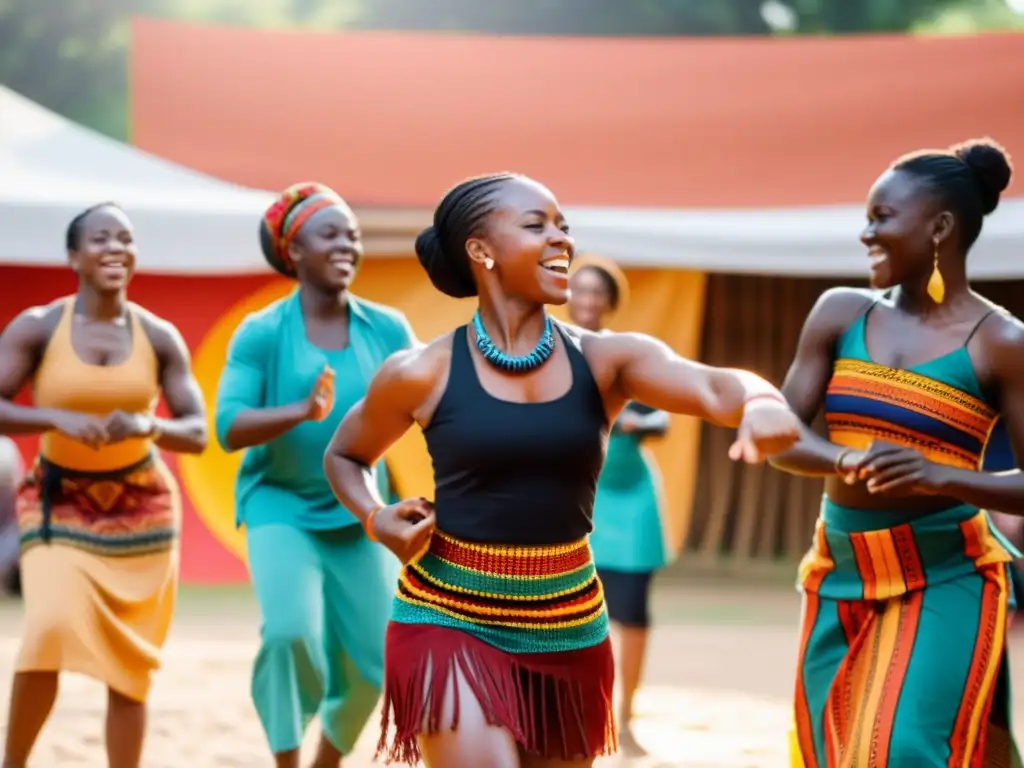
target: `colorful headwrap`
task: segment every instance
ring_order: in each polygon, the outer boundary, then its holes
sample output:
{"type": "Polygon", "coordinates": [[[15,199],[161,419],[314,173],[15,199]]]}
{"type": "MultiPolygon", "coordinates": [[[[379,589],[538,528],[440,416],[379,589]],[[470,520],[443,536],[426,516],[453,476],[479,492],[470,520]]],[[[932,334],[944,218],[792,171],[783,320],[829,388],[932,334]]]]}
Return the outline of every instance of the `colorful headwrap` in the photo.
{"type": "Polygon", "coordinates": [[[594,268],[606,273],[615,285],[617,290],[617,302],[612,312],[619,312],[628,304],[629,294],[629,288],[628,281],[624,273],[615,262],[608,258],[594,253],[585,254],[577,254],[574,258],[570,270],[570,275],[574,274],[584,268],[594,268]]]}
{"type": "Polygon", "coordinates": [[[318,211],[334,205],[345,205],[344,200],[328,186],[314,182],[303,182],[288,187],[266,211],[260,224],[260,242],[265,259],[278,272],[289,277],[295,277],[294,266],[289,255],[289,244],[307,220],[318,211]]]}

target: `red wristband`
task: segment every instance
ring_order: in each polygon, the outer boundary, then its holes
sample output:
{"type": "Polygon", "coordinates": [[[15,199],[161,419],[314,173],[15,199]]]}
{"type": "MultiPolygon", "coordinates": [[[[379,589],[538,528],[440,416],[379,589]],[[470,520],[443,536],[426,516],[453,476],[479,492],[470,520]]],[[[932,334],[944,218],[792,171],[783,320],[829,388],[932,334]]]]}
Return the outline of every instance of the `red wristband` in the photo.
{"type": "Polygon", "coordinates": [[[378,542],[377,538],[374,534],[372,524],[374,516],[384,507],[382,506],[378,506],[372,509],[363,522],[364,530],[368,539],[373,542],[378,542]]]}

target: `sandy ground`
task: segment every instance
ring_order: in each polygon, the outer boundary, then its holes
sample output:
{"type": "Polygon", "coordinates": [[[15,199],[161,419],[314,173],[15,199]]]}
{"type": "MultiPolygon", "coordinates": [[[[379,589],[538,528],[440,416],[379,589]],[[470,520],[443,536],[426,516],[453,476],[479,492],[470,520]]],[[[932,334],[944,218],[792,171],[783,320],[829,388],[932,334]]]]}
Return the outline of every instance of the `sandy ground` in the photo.
{"type": "MultiPolygon", "coordinates": [[[[706,767],[783,768],[786,764],[786,733],[789,723],[788,698],[796,646],[797,597],[785,587],[702,586],[691,584],[658,588],[654,612],[660,624],[653,637],[645,685],[638,705],[637,736],[651,752],[650,758],[628,762],[616,757],[603,761],[602,768],[626,764],[632,768],[706,767]]],[[[256,649],[257,615],[250,596],[244,590],[186,591],[166,653],[165,666],[153,690],[145,768],[211,768],[215,766],[256,768],[273,765],[248,696],[250,664],[256,649]]],[[[34,752],[31,765],[46,768],[105,766],[102,742],[104,690],[91,680],[68,675],[63,678],[58,704],[34,752]]],[[[0,685],[9,685],[20,614],[16,603],[0,607],[0,685]]],[[[371,726],[345,768],[370,766],[376,735],[371,726]]],[[[314,724],[306,742],[311,751],[317,736],[314,724]]],[[[6,722],[6,697],[4,693],[0,722],[6,722]]],[[[1015,709],[1024,711],[1024,700],[1015,709]]]]}

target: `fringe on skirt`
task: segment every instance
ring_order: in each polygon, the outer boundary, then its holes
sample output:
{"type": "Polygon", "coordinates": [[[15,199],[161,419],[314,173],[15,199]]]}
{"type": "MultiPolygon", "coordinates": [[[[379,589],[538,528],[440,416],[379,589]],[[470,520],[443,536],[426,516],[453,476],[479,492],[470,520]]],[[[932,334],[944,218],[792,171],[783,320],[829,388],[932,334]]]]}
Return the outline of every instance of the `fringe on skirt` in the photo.
{"type": "Polygon", "coordinates": [[[459,630],[445,627],[391,622],[387,636],[383,711],[377,759],[415,766],[421,758],[417,737],[457,728],[460,715],[459,685],[448,686],[457,670],[479,704],[488,723],[508,730],[524,751],[540,757],[570,761],[612,754],[618,749],[612,702],[614,667],[609,639],[580,650],[527,654],[510,654],[459,630]],[[452,690],[451,719],[444,720],[445,693],[452,690]]]}

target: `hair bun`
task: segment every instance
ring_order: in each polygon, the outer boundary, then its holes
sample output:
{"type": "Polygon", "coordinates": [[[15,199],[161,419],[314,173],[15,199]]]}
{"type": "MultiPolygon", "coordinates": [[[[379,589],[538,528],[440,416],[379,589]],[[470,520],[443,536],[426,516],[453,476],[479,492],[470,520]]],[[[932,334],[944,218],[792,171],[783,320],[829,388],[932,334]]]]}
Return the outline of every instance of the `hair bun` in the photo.
{"type": "Polygon", "coordinates": [[[980,187],[984,213],[988,214],[995,210],[999,202],[1001,193],[1009,186],[1013,172],[1012,162],[1007,151],[1000,144],[989,138],[971,140],[951,147],[955,155],[963,161],[973,173],[980,187]]]}
{"type": "Polygon", "coordinates": [[[468,266],[468,260],[449,259],[435,227],[431,225],[420,232],[415,241],[415,252],[420,262],[434,286],[445,294],[455,298],[465,298],[477,295],[476,285],[468,266]]]}

